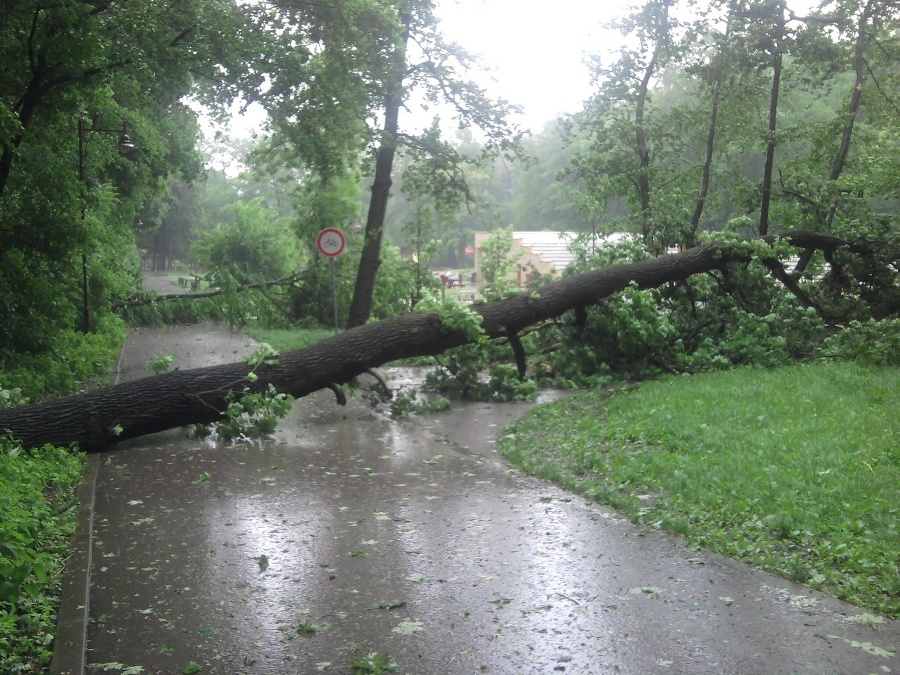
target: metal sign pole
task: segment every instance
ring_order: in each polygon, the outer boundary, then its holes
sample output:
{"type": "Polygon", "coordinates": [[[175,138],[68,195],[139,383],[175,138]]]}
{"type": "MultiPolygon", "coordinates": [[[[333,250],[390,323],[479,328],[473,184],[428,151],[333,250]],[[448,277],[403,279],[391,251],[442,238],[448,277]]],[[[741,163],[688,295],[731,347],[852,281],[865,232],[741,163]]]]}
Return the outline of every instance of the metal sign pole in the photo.
{"type": "Polygon", "coordinates": [[[333,292],[334,320],[335,334],[338,334],[339,330],[338,313],[337,293],[336,286],[335,258],[332,256],[331,261],[332,284],[333,292]]]}
{"type": "Polygon", "coordinates": [[[338,310],[336,280],[335,258],[342,253],[346,245],[346,240],[343,234],[339,229],[328,227],[319,232],[316,242],[319,253],[331,259],[331,265],[333,298],[335,329],[335,335],[339,332],[338,310]]]}

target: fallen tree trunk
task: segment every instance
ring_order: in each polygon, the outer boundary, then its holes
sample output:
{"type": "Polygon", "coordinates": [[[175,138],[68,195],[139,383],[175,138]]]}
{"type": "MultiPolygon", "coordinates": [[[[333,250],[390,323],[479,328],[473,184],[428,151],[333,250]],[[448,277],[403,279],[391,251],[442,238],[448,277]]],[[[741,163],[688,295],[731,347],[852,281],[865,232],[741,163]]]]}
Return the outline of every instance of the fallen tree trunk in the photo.
{"type": "MultiPolygon", "coordinates": [[[[0,411],[0,429],[8,429],[25,447],[77,444],[86,452],[103,450],[122,440],[191,424],[205,424],[221,419],[221,412],[227,408],[229,392],[239,397],[245,386],[258,393],[272,386],[297,398],[352,379],[370,369],[406,357],[435,355],[470,342],[464,332],[447,329],[437,314],[411,313],[360,326],[323,340],[309,347],[280,355],[276,364],[251,365],[239,363],[168,373],[50,401],[0,411]],[[253,370],[259,379],[251,384],[246,376],[253,370]]],[[[723,267],[748,255],[730,246],[706,245],[681,253],[595,270],[550,283],[531,293],[472,307],[483,317],[482,326],[488,337],[509,337],[530,326],[573,310],[579,311],[635,282],[640,288],[651,288],[723,267]]],[[[809,246],[811,234],[798,232],[798,245],[809,246]]],[[[832,237],[822,242],[836,246],[832,237]]]]}

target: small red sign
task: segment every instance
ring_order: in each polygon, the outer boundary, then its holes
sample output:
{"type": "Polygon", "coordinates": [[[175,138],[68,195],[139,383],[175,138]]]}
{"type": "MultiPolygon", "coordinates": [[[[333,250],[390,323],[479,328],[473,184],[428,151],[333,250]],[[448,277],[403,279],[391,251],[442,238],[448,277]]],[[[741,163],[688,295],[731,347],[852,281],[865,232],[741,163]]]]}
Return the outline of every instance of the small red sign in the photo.
{"type": "Polygon", "coordinates": [[[342,232],[336,228],[325,228],[318,234],[316,243],[319,251],[322,255],[332,258],[340,255],[343,251],[346,245],[346,241],[342,232]]]}
{"type": "Polygon", "coordinates": [[[465,253],[468,254],[474,254],[475,250],[473,246],[467,246],[465,249],[465,253]]]}

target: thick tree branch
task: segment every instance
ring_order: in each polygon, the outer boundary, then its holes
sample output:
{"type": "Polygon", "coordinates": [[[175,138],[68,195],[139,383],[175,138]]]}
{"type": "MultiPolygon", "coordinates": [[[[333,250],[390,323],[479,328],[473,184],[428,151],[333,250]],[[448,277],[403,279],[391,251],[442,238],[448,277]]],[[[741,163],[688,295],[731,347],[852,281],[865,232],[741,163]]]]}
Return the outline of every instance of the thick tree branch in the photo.
{"type": "MultiPolygon", "coordinates": [[[[118,441],[181,426],[217,421],[229,402],[229,394],[239,397],[245,388],[257,393],[267,390],[270,384],[279,391],[298,397],[347,382],[368,370],[389,362],[417,356],[434,356],[471,341],[465,333],[447,328],[437,314],[413,313],[364,324],[307,347],[281,355],[276,363],[251,366],[243,362],[199,369],[173,372],[32,405],[0,411],[0,430],[8,429],[27,447],[76,443],[84,450],[95,451],[110,447],[118,441]],[[253,370],[258,379],[251,383],[246,377],[253,370]]],[[[750,259],[744,247],[712,243],[680,253],[596,270],[554,281],[530,293],[472,307],[483,317],[482,328],[489,338],[509,337],[536,323],[544,322],[579,307],[588,306],[635,283],[639,288],[653,288],[750,259]]],[[[781,235],[795,245],[833,251],[839,247],[865,248],[809,232],[781,235]]]]}
{"type": "MultiPolygon", "coordinates": [[[[164,301],[187,299],[192,300],[219,296],[231,291],[223,289],[214,290],[200,293],[182,293],[159,295],[148,295],[144,297],[112,303],[111,308],[114,313],[123,309],[144,306],[164,301]]],[[[231,290],[238,292],[259,288],[266,288],[276,286],[291,286],[306,275],[308,270],[275,280],[242,284],[231,290]]]]}
{"type": "Polygon", "coordinates": [[[333,392],[336,398],[336,403],[342,406],[346,406],[347,402],[346,395],[341,387],[337,385],[333,384],[328,384],[327,387],[329,389],[333,392]]]}
{"type": "Polygon", "coordinates": [[[508,341],[512,348],[516,363],[518,372],[520,379],[526,378],[527,362],[526,351],[517,333],[509,332],[506,335],[508,341]]]}
{"type": "Polygon", "coordinates": [[[782,263],[778,260],[774,258],[763,260],[763,263],[773,276],[785,286],[800,302],[805,307],[813,307],[821,317],[823,313],[821,307],[814,303],[804,291],[799,286],[796,280],[790,275],[786,271],[782,263]]]}

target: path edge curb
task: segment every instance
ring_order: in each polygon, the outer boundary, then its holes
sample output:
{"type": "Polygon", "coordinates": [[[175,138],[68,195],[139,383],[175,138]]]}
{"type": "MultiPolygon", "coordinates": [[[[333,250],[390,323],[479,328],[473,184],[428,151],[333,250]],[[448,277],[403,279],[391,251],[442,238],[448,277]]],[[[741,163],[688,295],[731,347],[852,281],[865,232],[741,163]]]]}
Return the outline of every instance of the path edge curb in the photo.
{"type": "Polygon", "coordinates": [[[86,653],[87,631],[90,602],[90,578],[92,559],[92,548],[95,490],[100,458],[99,454],[87,454],[85,460],[85,473],[77,489],[78,509],[76,515],[76,528],[71,547],[72,553],[66,564],[66,570],[63,576],[53,654],[49,674],[54,675],[83,675],[86,665],[86,653]]]}

